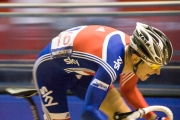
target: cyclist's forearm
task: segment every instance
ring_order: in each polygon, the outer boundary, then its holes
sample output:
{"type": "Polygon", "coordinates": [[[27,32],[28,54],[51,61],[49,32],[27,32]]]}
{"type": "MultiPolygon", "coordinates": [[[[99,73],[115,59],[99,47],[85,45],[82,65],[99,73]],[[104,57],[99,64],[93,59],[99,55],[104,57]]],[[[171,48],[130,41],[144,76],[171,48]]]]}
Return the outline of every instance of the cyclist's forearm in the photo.
{"type": "Polygon", "coordinates": [[[131,111],[131,109],[127,106],[125,102],[116,88],[111,88],[113,89],[110,89],[106,97],[100,107],[100,110],[104,112],[104,113],[108,115],[109,119],[110,120],[112,120],[112,116],[113,116],[115,112],[119,112],[122,113],[131,111]]]}

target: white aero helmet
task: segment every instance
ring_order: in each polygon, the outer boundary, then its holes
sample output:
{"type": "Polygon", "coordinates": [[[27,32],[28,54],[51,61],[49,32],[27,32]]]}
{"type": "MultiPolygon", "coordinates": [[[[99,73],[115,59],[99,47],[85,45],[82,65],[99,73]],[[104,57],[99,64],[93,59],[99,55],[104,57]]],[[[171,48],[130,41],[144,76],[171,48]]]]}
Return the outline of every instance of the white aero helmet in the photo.
{"type": "Polygon", "coordinates": [[[141,57],[141,59],[147,63],[151,64],[155,64],[163,66],[167,64],[171,59],[172,58],[173,50],[170,40],[167,38],[165,34],[156,28],[152,27],[148,25],[137,22],[136,24],[136,28],[131,37],[130,47],[131,49],[131,53],[132,51],[134,52],[141,57]]]}

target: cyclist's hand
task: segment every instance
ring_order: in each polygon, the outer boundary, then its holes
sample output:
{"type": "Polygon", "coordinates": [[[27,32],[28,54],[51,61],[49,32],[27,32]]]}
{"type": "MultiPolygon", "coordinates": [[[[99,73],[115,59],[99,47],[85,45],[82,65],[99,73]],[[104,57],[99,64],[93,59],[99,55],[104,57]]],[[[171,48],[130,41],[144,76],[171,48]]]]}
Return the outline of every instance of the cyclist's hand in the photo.
{"type": "Polygon", "coordinates": [[[156,119],[154,120],[170,120],[166,117],[156,117],[156,119]]]}

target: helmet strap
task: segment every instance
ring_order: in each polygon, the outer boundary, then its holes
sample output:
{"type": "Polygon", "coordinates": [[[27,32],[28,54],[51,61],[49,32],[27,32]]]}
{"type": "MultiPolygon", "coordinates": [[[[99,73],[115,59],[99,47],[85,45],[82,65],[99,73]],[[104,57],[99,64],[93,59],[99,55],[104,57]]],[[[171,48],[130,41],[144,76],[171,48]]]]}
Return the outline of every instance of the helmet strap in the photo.
{"type": "Polygon", "coordinates": [[[133,66],[133,72],[136,73],[138,68],[138,66],[142,61],[142,59],[140,59],[140,61],[133,66]]]}

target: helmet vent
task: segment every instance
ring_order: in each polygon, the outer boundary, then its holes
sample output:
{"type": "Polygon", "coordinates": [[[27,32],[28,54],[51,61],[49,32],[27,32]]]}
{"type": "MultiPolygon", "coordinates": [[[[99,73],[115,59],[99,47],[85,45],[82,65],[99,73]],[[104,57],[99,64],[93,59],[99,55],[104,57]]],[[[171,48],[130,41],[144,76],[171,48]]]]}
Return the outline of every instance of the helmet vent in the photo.
{"type": "Polygon", "coordinates": [[[147,49],[145,48],[144,47],[144,46],[139,45],[140,52],[141,51],[142,51],[146,57],[152,59],[152,58],[147,49]]]}
{"type": "Polygon", "coordinates": [[[155,52],[158,57],[160,57],[160,52],[157,45],[153,44],[155,52]]]}
{"type": "Polygon", "coordinates": [[[159,58],[155,57],[156,61],[158,61],[160,64],[162,62],[159,58]]]}

